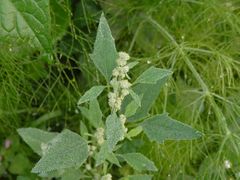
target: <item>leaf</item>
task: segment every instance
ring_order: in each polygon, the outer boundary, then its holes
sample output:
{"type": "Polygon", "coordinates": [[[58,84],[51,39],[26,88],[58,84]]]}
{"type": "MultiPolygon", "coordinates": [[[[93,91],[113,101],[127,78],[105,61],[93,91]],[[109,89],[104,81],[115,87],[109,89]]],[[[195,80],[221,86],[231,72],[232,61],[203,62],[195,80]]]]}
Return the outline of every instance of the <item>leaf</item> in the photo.
{"type": "Polygon", "coordinates": [[[88,139],[88,135],[87,137],[88,130],[86,126],[83,121],[80,121],[80,134],[83,138],[87,140],[88,139]]]}
{"type": "Polygon", "coordinates": [[[43,144],[47,144],[50,141],[55,137],[56,137],[57,133],[53,133],[45,131],[35,128],[21,128],[17,130],[17,131],[22,138],[33,150],[35,152],[39,155],[41,156],[42,155],[42,151],[41,147],[43,144]]]}
{"type": "Polygon", "coordinates": [[[135,101],[131,101],[127,106],[124,113],[126,117],[130,117],[134,115],[137,111],[139,107],[135,101]]]}
{"type": "Polygon", "coordinates": [[[107,158],[110,153],[108,151],[108,145],[106,140],[101,146],[100,150],[96,155],[96,166],[98,166],[104,162],[107,158]]]}
{"type": "Polygon", "coordinates": [[[166,114],[156,115],[145,120],[141,125],[142,126],[144,131],[148,137],[151,141],[156,141],[160,143],[162,143],[166,140],[190,140],[195,139],[201,137],[201,132],[197,131],[191,127],[181,122],[176,121],[171,118],[165,113],[166,114]]]}
{"type": "Polygon", "coordinates": [[[121,166],[117,158],[114,153],[109,153],[107,157],[107,160],[113,164],[117,165],[118,167],[122,167],[121,166]]]}
{"type": "MultiPolygon", "coordinates": [[[[165,77],[161,79],[155,84],[141,84],[141,83],[134,86],[132,89],[140,98],[141,96],[141,107],[138,107],[135,111],[131,116],[128,116],[128,121],[135,121],[146,117],[147,115],[148,117],[148,113],[155,100],[156,100],[159,95],[161,87],[164,85],[167,80],[168,77],[166,75],[165,77]]],[[[124,99],[121,111],[124,112],[126,111],[124,110],[128,110],[128,105],[131,106],[128,104],[132,103],[131,98],[132,100],[131,96],[128,96],[124,99]]]]}
{"type": "Polygon", "coordinates": [[[151,180],[152,179],[152,175],[142,174],[138,174],[140,175],[130,175],[122,178],[119,180],[151,180]]]}
{"type": "Polygon", "coordinates": [[[100,20],[98,28],[96,40],[94,44],[94,49],[93,54],[90,55],[90,56],[98,70],[99,70],[108,82],[109,82],[110,78],[111,78],[113,69],[116,67],[116,60],[118,56],[115,46],[114,40],[111,34],[111,32],[106,19],[105,20],[104,14],[102,14],[100,20]]]}
{"type": "Polygon", "coordinates": [[[52,48],[50,29],[51,21],[49,9],[49,0],[43,0],[39,1],[31,0],[0,0],[0,21],[1,19],[0,28],[0,37],[3,38],[10,37],[15,41],[19,39],[25,40],[29,40],[29,44],[36,48],[45,50],[45,52],[51,52],[52,48]]]}
{"type": "Polygon", "coordinates": [[[128,153],[126,154],[121,154],[120,156],[132,167],[138,171],[142,171],[146,170],[151,171],[156,171],[158,170],[153,162],[146,157],[140,153],[128,153]]]}
{"type": "Polygon", "coordinates": [[[131,96],[138,106],[141,107],[141,98],[132,90],[129,91],[131,96]]]}
{"type": "Polygon", "coordinates": [[[141,126],[139,126],[135,128],[130,130],[127,134],[127,138],[131,139],[131,138],[136,136],[140,134],[142,131],[143,130],[141,126]]]}
{"type": "Polygon", "coordinates": [[[90,101],[97,98],[102,92],[104,90],[105,86],[93,86],[92,88],[85,92],[85,93],[79,100],[77,104],[79,105],[88,101],[90,101]]]}
{"type": "Polygon", "coordinates": [[[47,144],[48,148],[46,152],[41,159],[40,159],[32,170],[33,173],[44,173],[56,170],[60,170],[62,169],[81,166],[84,163],[88,156],[88,150],[87,141],[77,134],[69,130],[64,130],[63,132],[58,135],[51,141],[47,144]]]}
{"type": "Polygon", "coordinates": [[[120,120],[117,116],[116,113],[112,113],[114,114],[109,115],[106,120],[106,135],[108,147],[108,151],[111,152],[112,152],[117,143],[123,139],[124,137],[124,131],[120,120]]]}
{"type": "Polygon", "coordinates": [[[128,65],[129,69],[135,68],[134,67],[138,64],[140,63],[136,61],[135,61],[133,62],[128,63],[128,65]]]}
{"type": "Polygon", "coordinates": [[[154,67],[151,67],[145,71],[135,80],[134,84],[140,83],[147,84],[155,84],[160,80],[165,78],[166,77],[170,76],[172,73],[171,71],[164,69],[162,69],[154,67]]]}
{"type": "Polygon", "coordinates": [[[84,107],[80,107],[81,112],[89,121],[92,126],[96,128],[101,127],[103,126],[102,117],[102,112],[101,110],[97,99],[92,99],[94,100],[91,100],[89,105],[89,109],[88,109],[84,107]]]}
{"type": "Polygon", "coordinates": [[[12,174],[24,174],[30,171],[32,165],[27,156],[22,153],[20,153],[16,154],[13,158],[13,162],[9,164],[8,171],[12,174]]]}

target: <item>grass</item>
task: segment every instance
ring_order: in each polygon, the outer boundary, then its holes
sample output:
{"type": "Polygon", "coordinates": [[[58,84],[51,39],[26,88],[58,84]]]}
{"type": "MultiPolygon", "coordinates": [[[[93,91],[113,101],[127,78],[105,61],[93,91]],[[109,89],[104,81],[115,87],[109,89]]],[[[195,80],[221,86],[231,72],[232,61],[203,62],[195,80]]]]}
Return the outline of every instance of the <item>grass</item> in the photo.
{"type": "Polygon", "coordinates": [[[140,62],[132,74],[142,72],[142,70],[151,65],[171,69],[174,73],[152,109],[152,113],[161,113],[166,110],[174,118],[189,124],[204,133],[204,137],[200,140],[189,142],[166,142],[160,145],[153,143],[145,144],[142,150],[148,156],[155,161],[160,170],[155,174],[154,179],[240,179],[240,164],[240,98],[240,55],[239,51],[240,39],[240,3],[236,0],[205,0],[201,1],[191,0],[162,1],[156,0],[150,1],[146,0],[136,1],[106,0],[100,1],[85,1],[73,2],[73,17],[68,26],[68,30],[62,40],[56,44],[54,57],[55,63],[49,64],[35,54],[23,59],[24,55],[13,47],[5,47],[1,50],[0,67],[5,67],[0,72],[0,124],[0,131],[1,137],[8,137],[17,127],[30,126],[58,130],[64,127],[70,127],[79,132],[79,121],[82,117],[75,113],[75,106],[78,98],[82,92],[92,85],[102,81],[97,72],[92,68],[89,53],[92,49],[99,13],[103,10],[107,16],[119,49],[127,51],[134,58],[140,62]],[[229,170],[223,165],[226,160],[230,161],[232,166],[229,170]],[[40,124],[33,124],[38,117],[42,120],[40,124]]]}

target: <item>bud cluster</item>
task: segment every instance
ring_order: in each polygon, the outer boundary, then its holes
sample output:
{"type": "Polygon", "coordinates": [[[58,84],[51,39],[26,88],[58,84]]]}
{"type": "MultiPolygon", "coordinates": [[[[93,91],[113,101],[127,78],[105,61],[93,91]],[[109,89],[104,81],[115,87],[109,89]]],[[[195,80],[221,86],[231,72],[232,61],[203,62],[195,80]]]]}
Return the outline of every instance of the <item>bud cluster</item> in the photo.
{"type": "Polygon", "coordinates": [[[110,82],[110,84],[113,88],[113,92],[110,92],[108,95],[109,100],[108,103],[112,110],[116,112],[120,110],[122,102],[125,96],[127,96],[129,93],[129,88],[131,87],[131,83],[129,82],[127,78],[129,78],[127,72],[128,74],[129,68],[127,62],[130,58],[130,57],[127,53],[123,52],[119,52],[119,57],[117,60],[117,67],[112,71],[113,78],[110,82]]]}
{"type": "Polygon", "coordinates": [[[101,145],[104,143],[104,128],[99,127],[101,128],[97,128],[96,133],[94,135],[97,140],[97,142],[100,146],[101,145]]]}

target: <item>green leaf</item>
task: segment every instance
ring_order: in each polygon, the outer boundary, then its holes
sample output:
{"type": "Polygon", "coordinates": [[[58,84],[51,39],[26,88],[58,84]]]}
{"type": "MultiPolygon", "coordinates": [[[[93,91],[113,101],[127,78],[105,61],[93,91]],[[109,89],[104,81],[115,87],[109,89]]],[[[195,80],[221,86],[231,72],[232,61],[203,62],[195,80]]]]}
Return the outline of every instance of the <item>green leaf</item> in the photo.
{"type": "Polygon", "coordinates": [[[13,174],[25,174],[31,170],[31,167],[32,165],[28,158],[28,157],[21,153],[16,154],[13,158],[13,161],[8,168],[9,172],[13,174]]]}
{"type": "Polygon", "coordinates": [[[96,128],[101,127],[103,126],[102,117],[102,112],[101,110],[97,99],[92,99],[94,100],[91,100],[89,105],[89,109],[88,109],[84,107],[80,107],[81,112],[89,121],[92,126],[96,128]]]}
{"type": "Polygon", "coordinates": [[[110,154],[108,150],[108,145],[106,140],[101,146],[100,150],[96,155],[96,166],[98,166],[103,163],[104,163],[104,162],[107,158],[109,155],[110,154]]]}
{"type": "Polygon", "coordinates": [[[35,48],[42,49],[46,52],[51,52],[52,48],[50,29],[51,21],[49,9],[49,0],[43,0],[39,1],[31,0],[0,0],[0,21],[1,19],[0,28],[0,38],[10,37],[14,40],[22,39],[23,41],[28,40],[31,45],[35,48]]]}
{"type": "Polygon", "coordinates": [[[163,143],[165,139],[166,140],[190,140],[195,139],[201,137],[201,132],[197,131],[191,127],[181,122],[176,121],[171,118],[165,113],[166,114],[156,115],[145,120],[141,125],[142,126],[144,131],[148,137],[151,141],[156,141],[160,143],[163,143]]]}
{"type": "MultiPolygon", "coordinates": [[[[132,89],[140,98],[141,96],[141,107],[137,107],[139,108],[132,106],[135,108],[137,108],[134,113],[133,112],[131,116],[128,116],[128,121],[135,121],[146,117],[147,116],[150,109],[154,102],[157,98],[160,92],[161,87],[164,85],[167,80],[168,77],[166,75],[165,77],[161,79],[155,84],[147,84],[149,83],[143,84],[141,83],[134,86],[132,89]]],[[[124,112],[129,109],[128,105],[133,102],[131,96],[128,96],[124,99],[121,111],[124,112]]]]}
{"type": "Polygon", "coordinates": [[[109,153],[107,157],[107,160],[113,164],[117,165],[118,167],[122,167],[121,166],[117,158],[114,153],[109,153]]]}
{"type": "Polygon", "coordinates": [[[57,133],[53,133],[45,131],[35,128],[21,128],[17,130],[17,131],[22,138],[33,150],[35,152],[39,155],[41,156],[42,154],[42,149],[41,147],[45,144],[46,144],[50,141],[55,137],[56,137],[57,133]]]}
{"type": "Polygon", "coordinates": [[[151,180],[152,179],[152,175],[142,174],[138,174],[140,175],[130,175],[122,178],[119,180],[151,180]]]}
{"type": "Polygon", "coordinates": [[[120,156],[132,167],[138,171],[146,171],[144,170],[152,171],[156,171],[158,170],[153,162],[146,157],[140,153],[128,153],[126,154],[121,154],[120,156]]]}
{"type": "Polygon", "coordinates": [[[155,84],[160,80],[165,78],[166,77],[170,76],[172,73],[171,71],[164,69],[162,69],[154,67],[151,67],[145,71],[135,80],[134,84],[140,83],[147,84],[155,84]]]}
{"type": "Polygon", "coordinates": [[[58,135],[51,141],[47,144],[47,150],[45,153],[32,170],[33,173],[44,173],[56,170],[59,170],[67,168],[75,167],[79,167],[84,163],[88,156],[88,150],[87,141],[77,134],[69,130],[64,130],[63,132],[58,135]]]}
{"type": "Polygon", "coordinates": [[[98,70],[99,70],[108,82],[109,82],[110,78],[111,78],[113,69],[116,67],[116,60],[118,56],[115,46],[114,40],[111,34],[111,32],[106,19],[105,20],[104,14],[102,14],[100,20],[98,28],[96,40],[94,44],[94,49],[93,54],[90,55],[90,56],[98,70]]]}
{"type": "Polygon", "coordinates": [[[124,131],[120,120],[117,116],[116,113],[112,113],[114,114],[109,115],[106,120],[106,135],[108,147],[108,151],[111,152],[112,152],[117,143],[123,139],[124,135],[124,131]]]}
{"type": "Polygon", "coordinates": [[[92,88],[85,92],[85,93],[79,100],[77,104],[79,105],[86,102],[90,101],[97,98],[102,92],[104,90],[105,86],[93,86],[92,88]]]}
{"type": "Polygon", "coordinates": [[[83,121],[80,121],[80,134],[83,138],[87,140],[88,138],[87,133],[88,135],[88,130],[86,126],[83,121]]]}
{"type": "Polygon", "coordinates": [[[126,117],[130,117],[134,115],[137,111],[139,107],[137,103],[135,101],[131,101],[127,106],[124,113],[126,117]]]}
{"type": "Polygon", "coordinates": [[[141,126],[139,126],[135,128],[130,130],[127,134],[127,138],[131,139],[131,138],[136,136],[140,134],[142,131],[143,130],[141,126]]]}
{"type": "Polygon", "coordinates": [[[138,64],[140,63],[136,61],[135,61],[133,62],[128,63],[128,65],[129,69],[135,68],[134,67],[138,64]]]}
{"type": "Polygon", "coordinates": [[[131,96],[138,106],[141,107],[141,98],[132,90],[129,91],[131,96]]]}

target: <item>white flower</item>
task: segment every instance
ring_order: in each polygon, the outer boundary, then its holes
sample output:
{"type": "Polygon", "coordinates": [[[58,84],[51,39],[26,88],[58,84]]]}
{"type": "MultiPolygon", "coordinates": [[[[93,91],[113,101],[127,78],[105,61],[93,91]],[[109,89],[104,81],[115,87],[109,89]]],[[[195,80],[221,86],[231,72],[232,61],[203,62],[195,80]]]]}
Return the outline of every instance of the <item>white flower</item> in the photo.
{"type": "Polygon", "coordinates": [[[121,93],[123,97],[127,96],[129,94],[129,90],[127,89],[122,89],[121,93]]]}
{"type": "Polygon", "coordinates": [[[112,175],[110,174],[106,174],[105,176],[101,177],[101,180],[112,180],[112,175]]]}
{"type": "Polygon", "coordinates": [[[128,80],[121,80],[120,83],[120,87],[123,89],[127,89],[131,87],[131,83],[128,82],[128,80]]]}
{"type": "Polygon", "coordinates": [[[116,69],[113,69],[112,75],[115,77],[118,77],[120,72],[119,73],[119,69],[118,68],[114,68],[116,69]]]}
{"type": "Polygon", "coordinates": [[[118,60],[117,58],[117,65],[121,67],[126,65],[127,63],[127,61],[123,59],[119,58],[118,60]]]}
{"type": "Polygon", "coordinates": [[[114,105],[115,110],[120,110],[121,109],[122,99],[118,97],[115,103],[115,107],[114,105]]]}
{"type": "Polygon", "coordinates": [[[123,66],[121,69],[123,73],[127,74],[129,70],[129,66],[125,65],[127,66],[123,66]]]}
{"type": "Polygon", "coordinates": [[[119,52],[118,55],[119,53],[119,58],[126,61],[130,59],[129,53],[128,55],[126,52],[119,52]]]}
{"type": "Polygon", "coordinates": [[[230,161],[229,160],[225,160],[224,163],[224,165],[226,169],[230,169],[232,165],[230,161]]]}
{"type": "Polygon", "coordinates": [[[85,168],[88,170],[91,170],[92,168],[90,164],[86,164],[85,168]]]}
{"type": "Polygon", "coordinates": [[[96,136],[97,142],[99,145],[103,144],[104,140],[104,129],[100,127],[101,128],[97,128],[97,130],[95,134],[94,133],[95,138],[96,136]]]}
{"type": "Polygon", "coordinates": [[[119,117],[122,124],[124,125],[127,119],[125,115],[123,114],[122,113],[119,117]]]}

